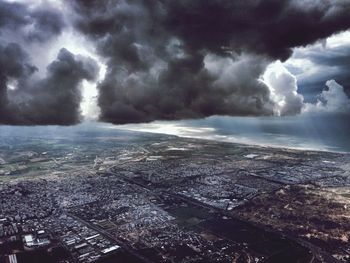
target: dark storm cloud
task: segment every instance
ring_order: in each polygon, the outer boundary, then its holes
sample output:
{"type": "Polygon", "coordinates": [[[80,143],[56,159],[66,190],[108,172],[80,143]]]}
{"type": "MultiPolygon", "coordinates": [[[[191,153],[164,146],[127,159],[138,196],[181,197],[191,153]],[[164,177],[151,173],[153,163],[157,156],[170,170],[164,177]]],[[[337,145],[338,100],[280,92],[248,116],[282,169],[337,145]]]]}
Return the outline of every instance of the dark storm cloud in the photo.
{"type": "Polygon", "coordinates": [[[44,41],[54,36],[59,35],[62,31],[65,25],[62,15],[54,10],[42,9],[40,10],[36,10],[31,14],[32,18],[33,28],[32,30],[28,32],[28,36],[27,36],[29,40],[44,41]]]}
{"type": "Polygon", "coordinates": [[[65,49],[61,49],[56,60],[51,63],[47,69],[47,75],[42,79],[36,79],[33,75],[36,69],[34,66],[30,65],[27,55],[18,44],[9,44],[6,46],[0,46],[0,124],[30,125],[43,124],[56,124],[65,125],[77,123],[80,119],[80,111],[79,111],[81,96],[79,85],[83,79],[90,80],[95,80],[97,73],[97,65],[90,59],[75,56],[65,49]],[[9,87],[12,82],[14,86],[12,90],[9,87]]]}
{"type": "MultiPolygon", "coordinates": [[[[40,78],[35,74],[38,70],[32,63],[28,53],[32,44],[40,48],[41,44],[61,34],[66,25],[62,14],[48,6],[42,6],[38,8],[30,8],[23,4],[0,1],[0,36],[2,40],[0,47],[0,124],[26,125],[49,124],[69,125],[80,122],[80,105],[81,99],[80,84],[82,80],[95,80],[98,71],[96,63],[90,59],[73,55],[65,49],[61,49],[56,59],[49,64],[46,71],[46,75],[40,78]]],[[[49,50],[41,50],[46,53],[49,50]]]]}
{"type": "Polygon", "coordinates": [[[107,61],[107,74],[98,87],[100,93],[98,101],[101,111],[101,120],[115,123],[140,122],[164,119],[197,118],[216,114],[229,115],[272,115],[274,103],[271,101],[268,87],[257,80],[264,71],[268,63],[276,59],[286,60],[291,53],[291,48],[308,44],[350,27],[350,5],[348,0],[344,1],[321,0],[317,1],[305,0],[291,1],[262,0],[237,1],[211,0],[213,1],[185,0],[172,1],[168,0],[150,1],[145,0],[101,1],[93,0],[89,1],[75,0],[69,1],[77,14],[74,25],[82,32],[95,42],[99,52],[107,61]]]}
{"type": "Polygon", "coordinates": [[[0,45],[0,123],[5,123],[10,122],[10,119],[12,119],[12,114],[8,112],[8,108],[9,104],[7,93],[7,84],[9,80],[14,79],[24,79],[31,75],[36,69],[35,67],[26,62],[28,58],[25,53],[18,44],[11,43],[5,47],[0,45]]]}
{"type": "Polygon", "coordinates": [[[46,41],[55,36],[60,34],[65,26],[63,15],[59,12],[49,7],[43,7],[40,9],[30,9],[23,4],[0,1],[0,35],[7,34],[13,32],[18,36],[28,41],[46,41]]]}
{"type": "MultiPolygon", "coordinates": [[[[79,84],[84,79],[91,80],[95,78],[97,70],[96,65],[90,60],[75,56],[63,48],[56,59],[47,67],[47,75],[39,79],[27,53],[35,45],[35,51],[42,46],[42,42],[52,40],[72,24],[96,46],[97,51],[107,65],[106,77],[98,84],[99,95],[97,100],[101,110],[100,120],[115,123],[144,122],[161,119],[199,118],[212,115],[230,115],[249,116],[272,115],[276,104],[267,85],[258,80],[268,64],[277,59],[286,60],[290,55],[293,47],[309,44],[337,32],[350,28],[350,0],[254,0],[240,1],[218,0],[205,1],[199,0],[66,0],[67,6],[60,11],[45,5],[28,6],[23,4],[0,1],[0,38],[2,42],[0,58],[0,122],[18,124],[70,124],[79,121],[79,106],[81,99],[79,84]]],[[[292,113],[301,112],[301,106],[292,113]]]]}
{"type": "Polygon", "coordinates": [[[276,59],[287,59],[291,53],[291,48],[308,44],[326,37],[335,32],[349,28],[350,24],[348,17],[350,13],[350,1],[318,0],[284,0],[280,1],[270,0],[229,1],[223,0],[201,1],[181,0],[177,1],[169,1],[166,22],[167,27],[185,40],[192,49],[207,49],[217,52],[222,51],[222,47],[226,47],[238,52],[242,51],[255,52],[259,54],[264,54],[276,59]]]}
{"type": "Polygon", "coordinates": [[[17,3],[13,3],[13,4],[1,1],[0,4],[0,28],[2,28],[6,26],[10,28],[15,29],[21,26],[23,26],[30,22],[26,14],[28,12],[27,11],[26,7],[22,5],[17,3]]]}

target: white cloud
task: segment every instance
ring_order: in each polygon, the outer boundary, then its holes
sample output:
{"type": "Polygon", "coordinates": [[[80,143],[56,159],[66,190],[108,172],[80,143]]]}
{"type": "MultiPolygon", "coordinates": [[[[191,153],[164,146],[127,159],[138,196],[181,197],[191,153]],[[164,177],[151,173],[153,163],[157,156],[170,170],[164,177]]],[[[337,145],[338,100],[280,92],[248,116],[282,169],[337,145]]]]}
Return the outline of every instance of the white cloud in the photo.
{"type": "Polygon", "coordinates": [[[334,35],[326,39],[326,47],[329,48],[333,48],[346,45],[350,45],[350,31],[344,31],[344,32],[337,34],[334,35]]]}
{"type": "Polygon", "coordinates": [[[303,112],[306,113],[327,112],[330,113],[350,113],[350,98],[346,94],[343,87],[334,80],[330,80],[325,83],[329,90],[324,89],[319,96],[316,104],[306,103],[303,112]]]}
{"type": "Polygon", "coordinates": [[[300,94],[298,94],[297,80],[295,76],[290,73],[283,65],[280,61],[276,61],[268,66],[261,80],[269,87],[271,94],[271,98],[275,103],[274,111],[275,115],[281,116],[286,115],[292,115],[299,114],[303,106],[303,96],[300,94]]]}
{"type": "Polygon", "coordinates": [[[276,61],[268,66],[261,80],[269,87],[271,94],[271,100],[275,102],[274,112],[277,116],[302,114],[317,113],[350,113],[350,99],[345,92],[343,87],[334,80],[329,80],[325,83],[328,89],[323,89],[321,93],[317,97],[317,103],[304,103],[303,95],[298,93],[297,78],[285,68],[283,64],[279,61],[276,61]]]}
{"type": "Polygon", "coordinates": [[[84,80],[82,84],[82,100],[80,106],[81,112],[85,119],[86,120],[97,120],[100,113],[100,108],[98,107],[97,100],[98,92],[96,88],[96,83],[92,83],[84,80]]]}

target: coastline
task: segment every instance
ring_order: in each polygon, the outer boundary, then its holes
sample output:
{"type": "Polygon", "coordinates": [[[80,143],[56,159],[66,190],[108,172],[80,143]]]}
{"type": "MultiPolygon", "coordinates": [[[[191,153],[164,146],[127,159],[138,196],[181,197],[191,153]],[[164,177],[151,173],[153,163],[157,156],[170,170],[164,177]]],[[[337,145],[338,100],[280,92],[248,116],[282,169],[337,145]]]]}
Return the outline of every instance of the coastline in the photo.
{"type": "Polygon", "coordinates": [[[174,136],[180,138],[193,139],[198,140],[218,142],[239,145],[246,147],[254,147],[269,148],[283,150],[305,151],[310,152],[317,152],[332,153],[350,155],[350,150],[349,152],[345,151],[341,151],[326,149],[307,147],[295,147],[283,145],[270,144],[260,143],[251,143],[247,142],[235,141],[227,139],[218,139],[218,137],[226,137],[224,136],[204,136],[200,137],[200,136],[181,135],[166,133],[162,133],[158,132],[141,130],[125,128],[115,127],[115,129],[126,131],[142,133],[165,135],[170,136],[174,136]]]}

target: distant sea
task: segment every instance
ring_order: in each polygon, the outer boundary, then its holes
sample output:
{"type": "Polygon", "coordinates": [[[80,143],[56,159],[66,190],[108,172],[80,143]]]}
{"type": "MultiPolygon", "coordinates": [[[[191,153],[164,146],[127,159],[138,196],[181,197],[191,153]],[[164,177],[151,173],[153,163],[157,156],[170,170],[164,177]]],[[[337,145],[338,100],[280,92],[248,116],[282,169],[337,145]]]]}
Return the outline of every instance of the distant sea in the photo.
{"type": "Polygon", "coordinates": [[[298,116],[288,117],[241,117],[215,116],[200,120],[190,120],[171,122],[155,122],[148,124],[126,125],[121,127],[127,129],[177,135],[183,137],[189,137],[231,142],[276,147],[281,147],[299,149],[306,149],[326,151],[346,152],[350,152],[350,115],[346,114],[325,114],[321,115],[298,116]]]}
{"type": "Polygon", "coordinates": [[[128,130],[166,134],[179,136],[247,144],[299,149],[305,149],[327,151],[346,152],[350,152],[350,115],[341,115],[306,116],[286,117],[237,117],[215,116],[199,120],[167,121],[160,121],[144,124],[113,125],[104,123],[88,122],[79,125],[66,127],[56,126],[4,126],[0,125],[0,147],[3,141],[9,143],[9,138],[13,136],[21,136],[23,139],[37,137],[43,138],[66,137],[86,133],[104,136],[121,136],[118,131],[123,130],[128,130]]]}

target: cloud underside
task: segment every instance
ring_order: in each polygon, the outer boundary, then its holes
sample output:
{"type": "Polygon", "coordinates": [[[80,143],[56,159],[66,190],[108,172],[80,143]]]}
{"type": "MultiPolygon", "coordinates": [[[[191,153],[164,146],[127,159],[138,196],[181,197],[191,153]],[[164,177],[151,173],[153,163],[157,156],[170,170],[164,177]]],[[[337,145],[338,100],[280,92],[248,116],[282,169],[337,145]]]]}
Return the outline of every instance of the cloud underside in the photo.
{"type": "Polygon", "coordinates": [[[62,49],[55,60],[49,65],[45,76],[38,78],[35,67],[31,63],[24,45],[26,41],[37,45],[55,37],[70,27],[93,44],[99,57],[107,64],[106,76],[96,84],[99,94],[97,100],[100,111],[100,120],[118,124],[123,123],[190,118],[200,118],[212,115],[255,116],[300,114],[306,107],[302,97],[297,94],[296,81],[290,73],[281,67],[276,71],[265,74],[264,79],[260,79],[269,64],[276,60],[285,60],[291,56],[292,48],[313,43],[350,27],[350,1],[320,0],[273,1],[267,0],[233,1],[214,0],[210,1],[190,0],[170,1],[115,0],[103,1],[67,0],[68,16],[50,7],[50,15],[45,15],[44,8],[29,9],[20,4],[0,2],[0,36],[15,30],[20,35],[15,44],[8,43],[0,45],[0,123],[19,124],[73,124],[80,121],[81,92],[79,86],[83,80],[95,81],[98,70],[95,62],[90,59],[72,54],[67,49],[62,49]]]}

